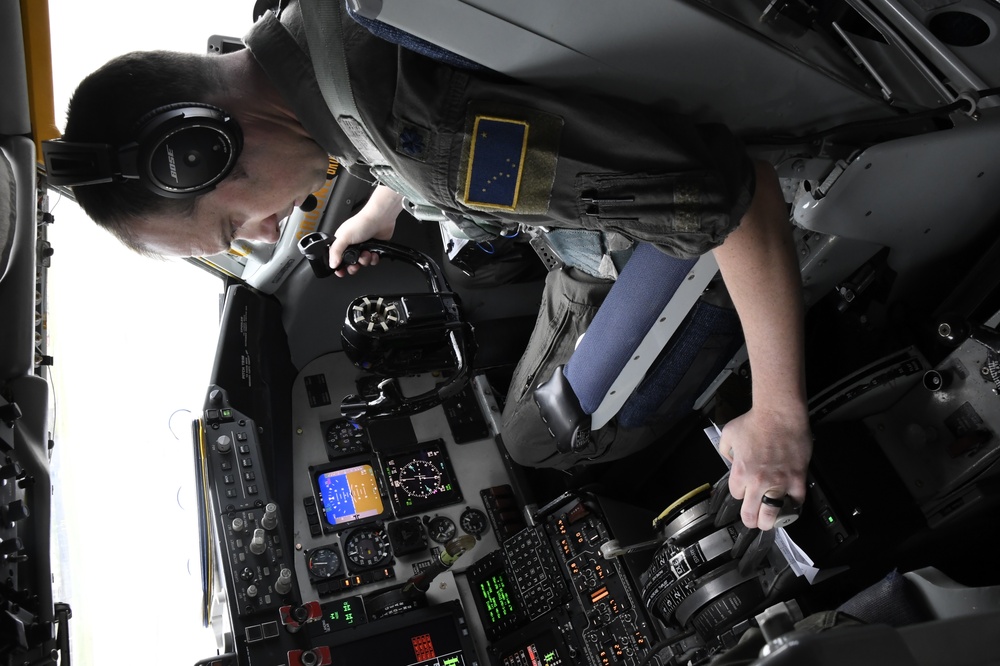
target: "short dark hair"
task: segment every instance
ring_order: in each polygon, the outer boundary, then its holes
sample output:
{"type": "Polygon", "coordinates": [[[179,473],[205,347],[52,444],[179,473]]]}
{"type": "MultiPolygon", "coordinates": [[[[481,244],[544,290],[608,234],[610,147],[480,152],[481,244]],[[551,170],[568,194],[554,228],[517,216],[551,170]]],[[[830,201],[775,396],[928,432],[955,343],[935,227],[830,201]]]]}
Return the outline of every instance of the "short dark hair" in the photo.
{"type": "MultiPolygon", "coordinates": [[[[185,102],[205,103],[224,89],[222,75],[211,56],[167,51],[132,52],[115,58],[85,78],[78,86],[70,101],[63,138],[68,141],[103,143],[120,146],[133,142],[139,119],[160,106],[185,102]]],[[[73,187],[74,198],[91,219],[109,231],[128,247],[146,255],[150,252],[133,233],[131,222],[155,214],[184,216],[193,212],[196,198],[172,199],[157,195],[135,180],[73,187]]]]}

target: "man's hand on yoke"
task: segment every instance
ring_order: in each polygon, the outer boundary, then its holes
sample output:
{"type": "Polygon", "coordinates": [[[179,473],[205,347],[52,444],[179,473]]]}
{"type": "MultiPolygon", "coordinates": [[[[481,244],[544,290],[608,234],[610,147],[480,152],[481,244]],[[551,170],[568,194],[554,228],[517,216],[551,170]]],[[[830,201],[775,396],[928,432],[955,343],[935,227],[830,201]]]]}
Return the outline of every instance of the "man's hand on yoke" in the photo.
{"type": "MultiPolygon", "coordinates": [[[[329,259],[331,268],[339,266],[344,252],[348,246],[374,239],[381,240],[390,240],[393,234],[397,217],[402,209],[402,196],[384,186],[378,186],[369,199],[359,212],[342,223],[336,231],[336,237],[330,248],[329,259]]],[[[356,274],[364,266],[376,266],[380,257],[376,254],[365,251],[361,253],[356,264],[349,265],[334,272],[339,277],[356,274]]]]}

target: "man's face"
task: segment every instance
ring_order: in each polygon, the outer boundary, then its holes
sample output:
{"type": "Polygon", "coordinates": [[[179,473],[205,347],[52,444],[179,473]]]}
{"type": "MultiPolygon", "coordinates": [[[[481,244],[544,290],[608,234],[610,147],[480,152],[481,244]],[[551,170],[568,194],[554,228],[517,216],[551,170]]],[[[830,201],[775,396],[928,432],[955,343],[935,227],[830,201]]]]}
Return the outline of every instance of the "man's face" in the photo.
{"type": "Polygon", "coordinates": [[[244,128],[244,148],[233,171],[210,192],[197,197],[193,213],[186,217],[157,216],[138,221],[133,228],[138,238],[150,251],[163,256],[207,256],[227,251],[232,241],[239,239],[273,243],[279,239],[281,223],[309,194],[323,188],[329,159],[326,153],[311,139],[278,130],[263,132],[244,128]]]}

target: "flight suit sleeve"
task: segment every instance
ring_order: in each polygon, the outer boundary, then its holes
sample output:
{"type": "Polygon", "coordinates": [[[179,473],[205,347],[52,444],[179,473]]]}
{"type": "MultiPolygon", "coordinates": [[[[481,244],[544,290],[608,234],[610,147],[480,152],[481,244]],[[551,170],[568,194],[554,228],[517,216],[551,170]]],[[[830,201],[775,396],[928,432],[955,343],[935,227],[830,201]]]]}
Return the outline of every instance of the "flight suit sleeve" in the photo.
{"type": "Polygon", "coordinates": [[[740,141],[722,125],[698,125],[689,119],[638,104],[534,87],[497,75],[453,71],[446,74],[415,71],[402,56],[392,112],[398,146],[423,163],[428,188],[445,209],[477,219],[550,227],[611,231],[654,244],[669,254],[683,258],[698,256],[721,244],[742,218],[754,193],[753,165],[740,141]],[[413,138],[419,138],[420,154],[412,155],[413,138]],[[427,83],[446,84],[435,89],[427,83]]]}

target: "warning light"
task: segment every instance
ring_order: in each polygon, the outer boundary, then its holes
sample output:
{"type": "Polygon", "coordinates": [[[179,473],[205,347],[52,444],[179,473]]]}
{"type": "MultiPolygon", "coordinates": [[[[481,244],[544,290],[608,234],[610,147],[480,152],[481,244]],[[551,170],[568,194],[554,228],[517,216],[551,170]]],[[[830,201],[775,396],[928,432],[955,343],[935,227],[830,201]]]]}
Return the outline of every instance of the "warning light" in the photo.
{"type": "Polygon", "coordinates": [[[436,655],[430,634],[423,634],[423,635],[411,637],[411,641],[417,662],[421,662],[434,659],[436,655]]]}

